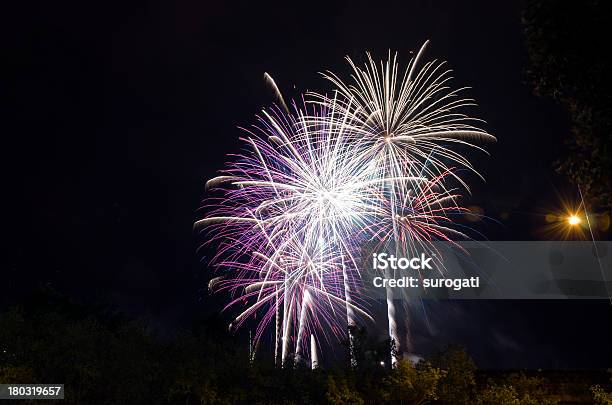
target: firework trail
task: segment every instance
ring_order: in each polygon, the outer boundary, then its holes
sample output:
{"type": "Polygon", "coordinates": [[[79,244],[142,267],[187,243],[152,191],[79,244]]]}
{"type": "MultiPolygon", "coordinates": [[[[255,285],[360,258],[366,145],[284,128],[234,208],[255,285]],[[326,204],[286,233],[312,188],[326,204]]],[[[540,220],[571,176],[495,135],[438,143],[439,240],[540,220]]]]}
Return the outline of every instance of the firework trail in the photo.
{"type": "MultiPolygon", "coordinates": [[[[428,41],[423,45],[402,74],[396,55],[377,65],[369,53],[367,62],[362,68],[346,57],[353,71],[351,82],[346,82],[332,72],[322,74],[335,88],[334,98],[314,92],[309,93],[317,103],[327,106],[332,104],[351,117],[354,132],[358,138],[363,160],[373,162],[372,177],[414,177],[430,179],[444,190],[444,184],[437,179],[450,175],[469,192],[467,184],[450,168],[456,166],[468,169],[478,174],[465,156],[452,148],[484,150],[473,143],[477,141],[494,141],[494,137],[477,126],[482,122],[461,112],[467,107],[475,106],[474,100],[460,96],[465,88],[451,89],[450,84],[452,71],[446,67],[444,62],[430,61],[418,67],[428,41]]],[[[411,205],[422,200],[430,191],[430,182],[408,180],[389,183],[379,182],[380,193],[388,196],[379,201],[385,201],[391,209],[387,216],[381,216],[392,222],[392,235],[398,249],[397,255],[408,250],[409,245],[415,241],[427,241],[433,238],[448,239],[447,232],[454,234],[451,226],[444,227],[436,224],[445,211],[424,211],[421,218],[411,218],[401,215],[404,210],[413,211],[420,208],[411,205]]],[[[389,335],[393,345],[399,352],[399,341],[397,330],[396,311],[391,289],[387,289],[387,299],[389,335]]],[[[447,196],[453,206],[455,196],[447,196]]],[[[392,354],[392,365],[398,360],[392,354]]]]}
{"type": "Polygon", "coordinates": [[[311,357],[311,369],[313,370],[317,368],[318,368],[318,357],[317,344],[315,336],[311,334],[310,336],[311,350],[310,349],[311,357]]]}
{"type": "Polygon", "coordinates": [[[282,107],[284,112],[290,114],[290,111],[286,104],[281,92],[272,76],[266,72],[265,72],[263,77],[265,82],[271,89],[273,91],[276,98],[282,107]]]}

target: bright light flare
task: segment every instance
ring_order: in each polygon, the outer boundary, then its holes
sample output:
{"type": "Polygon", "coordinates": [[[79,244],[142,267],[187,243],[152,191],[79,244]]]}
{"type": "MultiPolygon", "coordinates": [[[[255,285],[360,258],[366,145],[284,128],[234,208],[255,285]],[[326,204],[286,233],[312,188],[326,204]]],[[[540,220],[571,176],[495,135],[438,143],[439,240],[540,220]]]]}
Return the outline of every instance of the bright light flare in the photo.
{"type": "Polygon", "coordinates": [[[576,226],[581,224],[582,222],[582,220],[578,215],[572,214],[567,219],[568,224],[571,226],[576,226]]]}

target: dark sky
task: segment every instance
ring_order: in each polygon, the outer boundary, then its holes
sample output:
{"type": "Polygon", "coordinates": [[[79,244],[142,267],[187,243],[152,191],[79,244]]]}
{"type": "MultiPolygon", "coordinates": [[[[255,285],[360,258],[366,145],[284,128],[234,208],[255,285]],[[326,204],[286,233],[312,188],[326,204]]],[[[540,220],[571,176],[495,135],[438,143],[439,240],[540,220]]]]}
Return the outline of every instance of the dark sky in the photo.
{"type": "MultiPolygon", "coordinates": [[[[559,183],[549,167],[568,129],[567,118],[558,106],[533,96],[525,78],[526,57],[520,23],[521,2],[331,2],[291,3],[180,1],[88,2],[68,0],[61,2],[16,2],[5,16],[8,75],[4,81],[7,119],[3,133],[4,203],[8,203],[3,224],[7,248],[3,303],[12,303],[39,285],[51,285],[63,293],[85,300],[106,303],[133,315],[146,317],[163,331],[182,325],[198,314],[218,310],[219,302],[205,294],[206,267],[195,252],[198,241],[191,228],[204,192],[203,183],[223,167],[227,154],[240,151],[238,125],[248,125],[259,110],[273,100],[262,79],[263,71],[271,73],[288,99],[307,89],[329,89],[317,72],[327,69],[348,73],[344,55],[360,60],[368,49],[381,59],[392,48],[405,63],[426,38],[432,40],[426,56],[450,61],[458,86],[469,85],[480,106],[476,112],[499,141],[488,148],[493,157],[475,156],[476,166],[486,175],[487,183],[475,181],[470,204],[480,205],[493,220],[505,211],[511,215],[502,225],[489,220],[478,229],[494,240],[535,240],[541,219],[529,213],[555,202],[559,183]]],[[[612,311],[606,302],[524,302],[520,303],[457,303],[451,308],[431,308],[431,316],[447,326],[435,334],[423,333],[423,347],[451,342],[466,344],[484,366],[609,367],[612,311]]]]}

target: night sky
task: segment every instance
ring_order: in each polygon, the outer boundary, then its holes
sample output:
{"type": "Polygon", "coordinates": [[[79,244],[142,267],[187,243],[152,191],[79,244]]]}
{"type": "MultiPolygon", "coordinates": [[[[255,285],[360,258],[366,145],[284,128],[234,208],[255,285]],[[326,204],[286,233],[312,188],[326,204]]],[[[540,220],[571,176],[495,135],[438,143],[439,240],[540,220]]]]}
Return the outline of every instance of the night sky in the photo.
{"type": "MultiPolygon", "coordinates": [[[[543,220],[538,213],[557,202],[558,195],[572,189],[554,174],[551,165],[568,131],[568,119],[559,106],[533,96],[525,75],[527,60],[520,23],[521,3],[477,2],[326,2],[290,3],[234,2],[230,5],[203,1],[68,2],[39,1],[9,5],[4,63],[10,71],[3,81],[6,119],[3,134],[3,189],[5,246],[2,303],[9,306],[43,285],[85,302],[103,303],[135,317],[144,317],[163,334],[190,323],[193,318],[220,310],[220,301],[206,293],[207,268],[196,248],[201,241],[192,229],[204,192],[204,182],[222,169],[227,155],[241,150],[239,125],[250,125],[255,114],[275,100],[261,77],[269,71],[288,100],[307,90],[329,90],[329,86],[317,72],[329,69],[348,75],[344,55],[363,61],[366,50],[383,59],[391,48],[405,65],[426,38],[432,40],[425,57],[447,60],[455,72],[455,86],[473,86],[469,93],[480,103],[474,113],[487,121],[485,128],[499,139],[487,148],[492,156],[473,155],[475,165],[488,181],[471,180],[473,195],[464,204],[481,206],[490,218],[477,226],[491,240],[536,240],[543,220]]],[[[433,330],[416,334],[416,343],[423,352],[450,342],[466,345],[482,367],[607,367],[612,359],[612,306],[605,301],[530,302],[466,302],[429,308],[433,330]]]]}

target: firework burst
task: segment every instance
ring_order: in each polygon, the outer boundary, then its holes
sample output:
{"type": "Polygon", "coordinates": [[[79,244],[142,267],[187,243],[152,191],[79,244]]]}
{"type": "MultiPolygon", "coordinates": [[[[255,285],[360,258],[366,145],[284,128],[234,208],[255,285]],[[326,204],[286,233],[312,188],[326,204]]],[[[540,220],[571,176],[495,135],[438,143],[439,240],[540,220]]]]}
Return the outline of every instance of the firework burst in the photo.
{"type": "MultiPolygon", "coordinates": [[[[451,89],[452,72],[443,62],[429,61],[420,66],[420,61],[428,43],[426,41],[402,73],[396,55],[379,64],[367,53],[368,62],[362,68],[346,57],[353,71],[352,80],[347,82],[332,72],[322,74],[335,88],[334,97],[330,98],[323,94],[311,92],[314,102],[325,106],[333,104],[351,118],[355,134],[358,138],[363,160],[372,162],[371,174],[374,178],[387,177],[393,178],[410,177],[431,179],[426,182],[410,180],[389,183],[379,182],[379,192],[387,197],[381,199],[388,209],[384,221],[390,224],[398,253],[409,251],[411,246],[434,238],[448,239],[448,234],[458,235],[450,222],[445,227],[438,224],[448,210],[439,208],[434,211],[423,206],[423,201],[431,200],[439,207],[438,195],[431,195],[431,183],[443,190],[441,195],[444,202],[451,201],[455,207],[454,198],[440,179],[451,176],[469,192],[469,187],[451,166],[466,168],[479,175],[465,155],[458,150],[473,149],[484,150],[474,143],[480,141],[494,141],[494,137],[478,126],[482,121],[466,115],[462,110],[475,105],[474,100],[460,96],[465,88],[451,89]],[[424,207],[422,218],[413,216],[424,207]]],[[[387,302],[390,340],[399,352],[400,345],[397,330],[396,312],[392,292],[388,289],[387,302]]],[[[397,361],[393,354],[392,363],[397,361]]]]}
{"type": "Polygon", "coordinates": [[[347,57],[348,62],[353,71],[351,83],[344,81],[336,74],[328,71],[322,75],[333,84],[337,96],[332,99],[322,94],[313,92],[309,93],[319,103],[326,105],[335,104],[353,118],[355,131],[361,138],[362,144],[367,146],[363,152],[377,163],[378,171],[426,176],[432,178],[448,171],[449,164],[462,166],[474,170],[468,158],[451,147],[459,146],[482,150],[474,141],[494,141],[494,137],[477,126],[484,121],[466,115],[462,110],[476,105],[473,99],[461,97],[462,92],[468,88],[451,89],[452,71],[447,68],[445,62],[429,61],[419,68],[419,63],[429,41],[426,41],[402,73],[396,55],[379,64],[367,53],[368,61],[362,68],[347,57]]]}
{"type": "MultiPolygon", "coordinates": [[[[231,327],[240,327],[249,319],[256,319],[255,346],[274,323],[275,355],[283,365],[292,351],[298,361],[309,350],[313,366],[318,362],[317,342],[346,335],[358,318],[368,318],[367,298],[360,295],[360,249],[364,242],[393,240],[399,253],[419,248],[428,250],[433,241],[466,237],[454,228],[451,216],[466,211],[457,204],[460,191],[447,185],[454,182],[467,189],[467,185],[450,165],[474,170],[468,159],[453,147],[480,149],[474,141],[495,139],[476,125],[480,122],[461,113],[463,108],[474,104],[472,100],[460,97],[460,90],[449,89],[450,73],[443,63],[429,62],[418,68],[425,44],[401,76],[396,56],[378,66],[368,54],[369,61],[362,69],[348,59],[354,71],[352,84],[347,84],[330,71],[324,75],[336,88],[333,98],[311,92],[312,100],[288,109],[272,78],[266,74],[266,81],[274,88],[282,107],[264,110],[256,125],[244,130],[245,152],[235,156],[225,171],[207,183],[206,188],[216,196],[206,200],[207,215],[195,225],[216,249],[212,262],[222,274],[210,282],[211,290],[228,292],[232,297],[226,307],[239,309],[231,327]]],[[[388,295],[387,302],[390,338],[398,346],[394,298],[388,295]]]]}
{"type": "Polygon", "coordinates": [[[329,108],[316,106],[305,112],[295,106],[292,115],[276,109],[264,113],[257,126],[246,131],[250,136],[243,139],[250,148],[250,153],[237,156],[235,162],[222,175],[208,182],[208,189],[221,188],[223,197],[209,200],[210,215],[195,224],[204,228],[211,242],[219,246],[213,262],[227,274],[227,278],[214,284],[239,296],[228,305],[246,304],[247,308],[233,322],[238,327],[248,318],[260,314],[260,322],[254,339],[260,339],[267,324],[282,310],[282,319],[279,323],[282,359],[286,360],[290,337],[295,332],[295,352],[300,355],[303,333],[331,332],[338,335],[354,322],[356,314],[367,317],[358,297],[351,296],[359,287],[358,249],[360,241],[367,236],[363,231],[373,214],[380,184],[420,180],[412,177],[372,177],[371,165],[363,160],[359,147],[348,147],[355,138],[347,117],[341,119],[333,104],[329,108]],[[308,327],[322,320],[335,327],[308,327]],[[339,303],[345,310],[340,312],[337,307],[339,303]]]}

